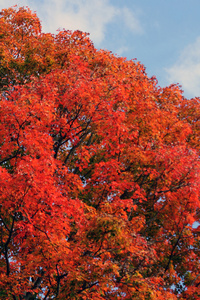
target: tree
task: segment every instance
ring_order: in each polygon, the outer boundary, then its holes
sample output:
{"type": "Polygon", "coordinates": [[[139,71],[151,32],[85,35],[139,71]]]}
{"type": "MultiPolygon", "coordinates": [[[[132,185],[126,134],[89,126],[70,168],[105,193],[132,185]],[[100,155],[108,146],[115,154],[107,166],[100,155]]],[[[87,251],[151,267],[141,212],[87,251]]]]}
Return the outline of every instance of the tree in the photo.
{"type": "Polygon", "coordinates": [[[136,61],[118,57],[107,51],[95,49],[87,34],[80,32],[61,31],[55,35],[42,33],[40,23],[36,15],[27,8],[12,7],[1,11],[0,22],[0,71],[1,75],[0,92],[0,219],[1,232],[0,285],[2,299],[156,299],[199,299],[200,271],[199,248],[199,224],[200,210],[199,191],[200,187],[199,130],[200,103],[199,98],[188,100],[184,98],[179,87],[174,85],[164,88],[159,87],[155,78],[148,78],[143,65],[136,61]]]}

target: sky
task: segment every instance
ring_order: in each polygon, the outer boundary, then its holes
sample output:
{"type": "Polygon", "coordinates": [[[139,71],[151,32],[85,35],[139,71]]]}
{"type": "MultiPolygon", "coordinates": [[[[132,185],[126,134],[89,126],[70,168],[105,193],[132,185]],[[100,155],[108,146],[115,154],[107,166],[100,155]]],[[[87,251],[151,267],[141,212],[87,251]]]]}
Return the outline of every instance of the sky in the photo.
{"type": "Polygon", "coordinates": [[[56,33],[58,29],[80,30],[90,33],[90,37],[97,49],[106,49],[120,56],[126,57],[128,59],[136,59],[144,65],[148,76],[156,76],[159,86],[163,87],[174,83],[181,85],[185,98],[200,97],[200,19],[199,15],[200,9],[200,0],[90,0],[0,0],[0,10],[14,5],[23,6],[28,6],[32,11],[36,12],[41,21],[43,32],[47,32],[56,33]]]}

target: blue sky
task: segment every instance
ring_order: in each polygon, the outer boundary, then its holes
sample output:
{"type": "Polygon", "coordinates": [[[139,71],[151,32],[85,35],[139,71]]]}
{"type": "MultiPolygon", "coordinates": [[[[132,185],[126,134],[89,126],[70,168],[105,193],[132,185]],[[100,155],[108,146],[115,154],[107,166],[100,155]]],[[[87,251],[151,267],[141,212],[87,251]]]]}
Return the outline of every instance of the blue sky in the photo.
{"type": "Polygon", "coordinates": [[[184,91],[184,96],[188,98],[200,96],[200,0],[110,0],[4,0],[0,0],[0,9],[6,8],[16,4],[20,6],[28,6],[34,11],[36,11],[42,23],[43,31],[48,32],[55,33],[58,28],[62,28],[74,30],[77,29],[88,32],[96,48],[100,48],[107,49],[121,56],[125,56],[129,59],[135,58],[143,64],[149,77],[156,76],[158,80],[158,85],[165,86],[174,83],[179,83],[184,91]]]}

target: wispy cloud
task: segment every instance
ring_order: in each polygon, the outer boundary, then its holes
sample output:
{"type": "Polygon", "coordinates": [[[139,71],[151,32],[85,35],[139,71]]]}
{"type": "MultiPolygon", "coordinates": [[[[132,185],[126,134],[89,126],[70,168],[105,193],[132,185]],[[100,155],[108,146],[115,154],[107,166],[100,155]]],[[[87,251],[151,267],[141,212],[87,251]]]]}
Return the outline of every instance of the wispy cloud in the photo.
{"type": "Polygon", "coordinates": [[[182,51],[179,58],[176,63],[172,66],[168,68],[165,69],[167,73],[168,81],[170,83],[178,83],[182,85],[184,91],[191,97],[200,96],[200,37],[198,37],[195,42],[189,45],[185,48],[182,51]]]}
{"type": "Polygon", "coordinates": [[[126,46],[122,46],[116,49],[116,54],[120,56],[122,55],[123,57],[124,53],[125,53],[130,49],[126,46]]]}
{"type": "Polygon", "coordinates": [[[142,26],[140,22],[138,17],[137,17],[135,13],[128,8],[127,7],[123,7],[119,12],[119,13],[124,21],[126,26],[133,32],[138,34],[142,34],[144,31],[142,26]]]}
{"type": "MultiPolygon", "coordinates": [[[[142,33],[142,27],[137,16],[126,7],[125,4],[120,7],[112,4],[109,0],[39,0],[18,0],[18,5],[28,5],[32,9],[37,12],[42,22],[43,30],[46,32],[56,33],[57,28],[63,29],[76,30],[78,29],[82,31],[90,33],[90,37],[98,47],[104,39],[107,33],[107,25],[112,23],[121,22],[129,30],[135,33],[142,33]]],[[[7,7],[15,4],[16,2],[12,0],[9,1],[9,5],[7,0],[1,0],[0,8],[7,7]]]]}
{"type": "Polygon", "coordinates": [[[92,40],[98,44],[104,39],[106,27],[107,24],[113,21],[113,19],[118,15],[118,10],[116,7],[109,4],[109,1],[105,0],[86,0],[79,1],[81,0],[44,0],[42,8],[45,19],[44,30],[46,31],[55,32],[59,28],[64,29],[76,30],[78,29],[90,33],[92,40]]]}

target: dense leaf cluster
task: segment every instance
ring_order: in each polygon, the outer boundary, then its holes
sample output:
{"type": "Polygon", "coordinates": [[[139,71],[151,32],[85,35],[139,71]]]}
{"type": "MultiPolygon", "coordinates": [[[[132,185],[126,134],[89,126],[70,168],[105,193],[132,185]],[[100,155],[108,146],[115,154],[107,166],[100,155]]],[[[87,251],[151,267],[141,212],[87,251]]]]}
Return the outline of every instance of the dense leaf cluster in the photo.
{"type": "Polygon", "coordinates": [[[13,8],[2,10],[0,17],[0,225],[0,299],[26,300],[39,299],[189,299],[199,299],[200,277],[200,244],[199,233],[200,203],[200,103],[199,98],[188,100],[184,98],[179,87],[174,85],[164,88],[159,87],[155,78],[148,78],[143,65],[136,61],[118,57],[107,51],[95,49],[87,35],[79,31],[60,31],[55,35],[42,33],[39,19],[27,8],[13,8]]]}

